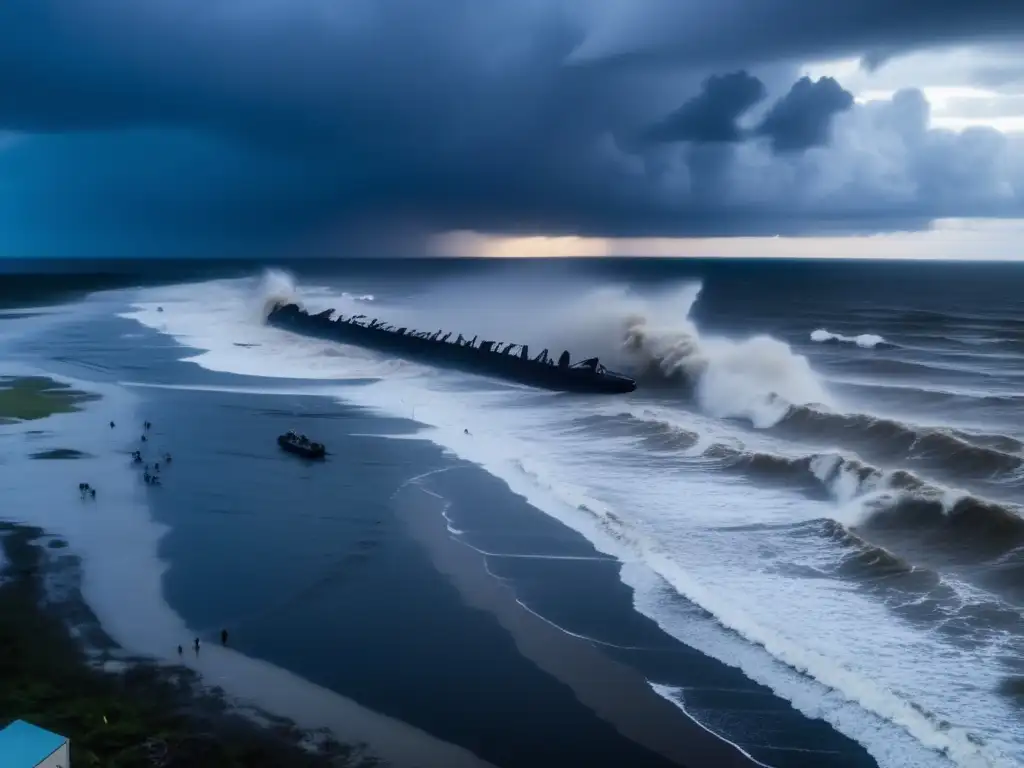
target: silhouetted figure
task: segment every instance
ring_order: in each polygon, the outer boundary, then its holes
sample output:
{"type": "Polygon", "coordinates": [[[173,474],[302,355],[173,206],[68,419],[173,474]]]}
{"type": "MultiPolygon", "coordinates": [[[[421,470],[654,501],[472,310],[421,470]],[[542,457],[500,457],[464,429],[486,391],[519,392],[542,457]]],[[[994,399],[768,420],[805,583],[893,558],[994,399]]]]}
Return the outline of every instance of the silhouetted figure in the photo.
{"type": "Polygon", "coordinates": [[[115,426],[115,422],[114,421],[111,421],[110,420],[109,425],[112,430],[115,426]]]}
{"type": "Polygon", "coordinates": [[[151,476],[147,469],[146,471],[145,469],[143,476],[144,482],[148,485],[151,481],[151,476]]]}
{"type": "Polygon", "coordinates": [[[228,633],[226,629],[221,629],[221,641],[223,646],[227,646],[228,637],[228,633]]]}
{"type": "Polygon", "coordinates": [[[154,472],[159,472],[160,470],[160,466],[159,462],[156,462],[154,466],[154,472]]]}
{"type": "Polygon", "coordinates": [[[170,453],[165,454],[165,463],[169,464],[170,463],[172,462],[172,457],[170,453]]]}
{"type": "Polygon", "coordinates": [[[147,440],[147,438],[145,434],[144,433],[141,437],[141,441],[144,442],[148,441],[147,440]]]}
{"type": "Polygon", "coordinates": [[[177,647],[177,651],[179,656],[183,655],[183,647],[179,644],[177,647]]]}
{"type": "Polygon", "coordinates": [[[88,491],[90,487],[88,483],[79,483],[79,487],[80,493],[84,495],[88,491]]]}
{"type": "Polygon", "coordinates": [[[150,430],[152,425],[150,421],[145,421],[144,424],[144,428],[146,431],[150,430]]]}
{"type": "Polygon", "coordinates": [[[470,431],[468,429],[464,429],[464,434],[469,435],[470,435],[470,431]]]}
{"type": "Polygon", "coordinates": [[[93,500],[96,496],[96,490],[91,488],[90,487],[89,493],[90,491],[91,498],[93,498],[93,500]]]}
{"type": "Polygon", "coordinates": [[[197,656],[199,654],[200,646],[200,640],[197,636],[194,640],[194,650],[197,656]]]}

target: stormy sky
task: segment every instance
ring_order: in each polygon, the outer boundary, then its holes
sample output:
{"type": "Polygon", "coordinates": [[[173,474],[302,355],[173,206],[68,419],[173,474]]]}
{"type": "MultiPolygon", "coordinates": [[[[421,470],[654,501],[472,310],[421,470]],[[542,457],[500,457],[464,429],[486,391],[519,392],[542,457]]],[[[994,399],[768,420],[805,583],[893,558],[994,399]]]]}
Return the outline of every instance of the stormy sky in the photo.
{"type": "Polygon", "coordinates": [[[683,238],[885,233],[925,229],[934,219],[1024,217],[1024,5],[1000,0],[829,0],[354,0],[4,0],[0,5],[0,254],[70,256],[403,253],[415,250],[426,235],[445,232],[614,238],[683,238]]]}

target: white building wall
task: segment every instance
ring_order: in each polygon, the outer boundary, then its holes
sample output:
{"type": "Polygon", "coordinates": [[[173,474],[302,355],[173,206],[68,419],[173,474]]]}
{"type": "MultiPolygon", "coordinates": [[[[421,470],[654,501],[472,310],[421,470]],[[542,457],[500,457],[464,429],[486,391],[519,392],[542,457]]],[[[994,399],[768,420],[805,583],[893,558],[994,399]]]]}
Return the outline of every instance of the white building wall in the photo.
{"type": "Polygon", "coordinates": [[[65,744],[52,754],[45,760],[37,765],[36,768],[70,768],[69,742],[65,742],[65,744]]]}

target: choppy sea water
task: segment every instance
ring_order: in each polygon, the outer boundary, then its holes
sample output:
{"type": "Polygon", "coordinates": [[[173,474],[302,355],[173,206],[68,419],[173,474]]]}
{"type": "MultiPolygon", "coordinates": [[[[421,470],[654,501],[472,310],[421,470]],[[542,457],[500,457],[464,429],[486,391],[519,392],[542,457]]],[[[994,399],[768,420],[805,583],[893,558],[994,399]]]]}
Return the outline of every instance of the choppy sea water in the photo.
{"type": "MultiPolygon", "coordinates": [[[[246,278],[118,290],[119,315],[186,347],[179,356],[209,371],[261,379],[320,380],[319,394],[429,425],[424,436],[503,479],[538,508],[584,534],[599,550],[623,562],[619,578],[634,591],[634,606],[680,640],[765,684],[808,716],[822,719],[865,746],[881,765],[1012,765],[1024,759],[1019,693],[1024,672],[1021,571],[1024,524],[1020,516],[1023,425],[1020,413],[1024,329],[1018,296],[1024,276],[1009,268],[964,274],[943,266],[918,276],[896,267],[850,265],[842,271],[782,264],[774,267],[696,270],[558,265],[428,269],[401,280],[390,270],[320,270],[320,274],[255,273],[246,278]],[[399,361],[348,347],[297,338],[260,324],[267,299],[291,297],[316,310],[333,307],[428,329],[441,328],[601,357],[607,364],[635,372],[643,386],[628,398],[594,398],[553,395],[399,361]]],[[[651,679],[654,689],[727,738],[737,728],[679,688],[651,679]]],[[[451,519],[453,536],[468,527],[451,519]]]]}

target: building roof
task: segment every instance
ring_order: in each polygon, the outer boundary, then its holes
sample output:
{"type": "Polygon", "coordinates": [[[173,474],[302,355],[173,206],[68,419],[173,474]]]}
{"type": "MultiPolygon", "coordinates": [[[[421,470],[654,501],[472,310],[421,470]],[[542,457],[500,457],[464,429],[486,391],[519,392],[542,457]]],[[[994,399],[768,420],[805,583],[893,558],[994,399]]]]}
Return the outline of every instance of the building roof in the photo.
{"type": "Polygon", "coordinates": [[[67,742],[66,738],[21,720],[13,722],[0,732],[0,763],[6,768],[34,768],[67,742]]]}

